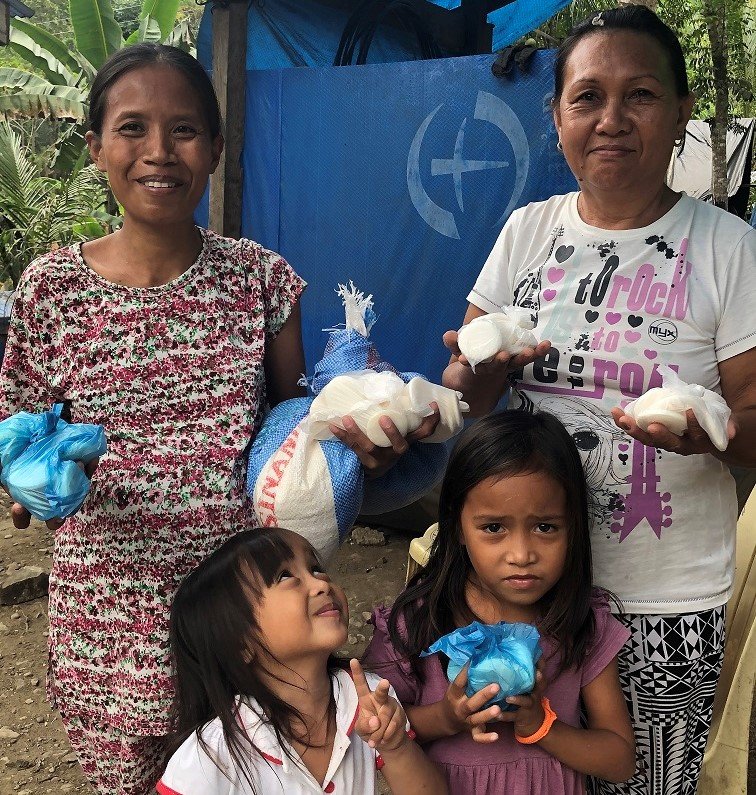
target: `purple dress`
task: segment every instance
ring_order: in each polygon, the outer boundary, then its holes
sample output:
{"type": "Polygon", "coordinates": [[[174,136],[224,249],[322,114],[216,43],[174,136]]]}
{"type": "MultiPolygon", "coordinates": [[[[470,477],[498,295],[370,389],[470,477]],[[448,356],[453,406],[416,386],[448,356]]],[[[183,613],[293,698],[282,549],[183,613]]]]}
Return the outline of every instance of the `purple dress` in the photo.
{"type": "MultiPolygon", "coordinates": [[[[502,723],[495,726],[500,738],[493,744],[476,743],[468,732],[427,743],[424,747],[427,755],[444,769],[449,785],[450,795],[582,795],[585,791],[585,776],[565,766],[537,745],[524,745],[515,741],[512,723],[502,723]]],[[[592,604],[596,625],[595,636],[581,668],[568,670],[555,678],[559,655],[552,655],[554,645],[542,638],[542,646],[546,660],[545,675],[549,684],[545,692],[560,721],[578,727],[581,689],[599,675],[613,659],[629,637],[629,632],[611,615],[606,599],[596,597],[592,604]]],[[[401,657],[390,641],[387,624],[390,609],[377,607],[371,619],[375,626],[373,638],[364,655],[364,663],[377,674],[389,680],[403,705],[428,705],[442,699],[449,684],[439,654],[419,659],[423,681],[413,674],[409,662],[401,657]]]]}

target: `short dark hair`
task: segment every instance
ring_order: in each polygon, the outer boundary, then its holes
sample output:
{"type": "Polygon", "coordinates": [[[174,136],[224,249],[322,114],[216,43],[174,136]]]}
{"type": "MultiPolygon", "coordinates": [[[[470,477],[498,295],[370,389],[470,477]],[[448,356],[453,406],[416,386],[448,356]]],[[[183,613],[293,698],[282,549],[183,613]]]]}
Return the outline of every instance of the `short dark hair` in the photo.
{"type": "Polygon", "coordinates": [[[217,97],[211,81],[201,64],[193,56],[178,48],[160,44],[145,42],[122,48],[111,55],[99,69],[92,84],[89,95],[88,129],[92,130],[97,136],[101,134],[109,89],[121,76],[134,69],[152,65],[166,65],[183,73],[198,96],[207,122],[211,139],[215,139],[221,132],[221,117],[217,97]]]}
{"type": "Polygon", "coordinates": [[[510,410],[489,415],[477,421],[460,435],[452,451],[441,489],[439,504],[439,529],[426,567],[418,572],[395,602],[388,624],[392,643],[411,660],[417,672],[416,656],[441,636],[457,628],[456,622],[461,616],[472,622],[476,617],[467,604],[465,593],[472,566],[466,548],[461,542],[461,516],[467,496],[474,487],[489,478],[504,478],[533,473],[545,473],[561,485],[565,493],[568,522],[568,546],[562,578],[544,598],[546,611],[538,630],[556,641],[560,649],[562,669],[581,664],[595,631],[590,605],[593,586],[587,487],[580,455],[569,432],[555,416],[546,412],[529,413],[521,410],[510,410]],[[400,617],[407,632],[400,631],[400,617]]]}
{"type": "Polygon", "coordinates": [[[616,30],[631,32],[652,37],[665,52],[674,77],[675,86],[678,97],[687,97],[690,93],[684,56],[678,37],[653,11],[642,5],[630,5],[594,13],[573,27],[570,33],[558,49],[554,67],[555,78],[554,89],[554,99],[558,100],[562,94],[564,83],[564,74],[567,62],[577,44],[588,35],[616,30]]]}

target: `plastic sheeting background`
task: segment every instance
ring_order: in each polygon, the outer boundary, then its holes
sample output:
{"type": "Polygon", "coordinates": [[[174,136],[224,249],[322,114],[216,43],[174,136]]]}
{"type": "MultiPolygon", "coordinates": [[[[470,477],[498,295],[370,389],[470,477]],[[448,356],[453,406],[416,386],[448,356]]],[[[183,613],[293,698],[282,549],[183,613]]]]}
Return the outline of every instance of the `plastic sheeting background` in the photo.
{"type": "MultiPolygon", "coordinates": [[[[492,51],[499,50],[513,43],[538,27],[559,11],[569,5],[572,0],[515,0],[504,6],[487,14],[487,21],[494,26],[492,45],[492,51]]],[[[427,0],[434,4],[447,9],[455,9],[461,5],[462,0],[427,0]]]]}
{"type": "MultiPolygon", "coordinates": [[[[712,160],[711,127],[707,122],[699,120],[689,120],[686,129],[686,139],[683,151],[673,157],[668,174],[668,183],[673,190],[685,192],[689,195],[707,201],[711,199],[711,178],[712,160]]],[[[739,189],[743,180],[756,126],[756,119],[748,118],[740,118],[732,120],[738,128],[728,129],[726,139],[728,190],[728,195],[733,196],[739,189]]]]}
{"type": "Polygon", "coordinates": [[[528,74],[509,81],[495,78],[490,71],[495,55],[376,65],[248,72],[242,233],[281,253],[310,284],[303,298],[303,333],[309,371],[321,355],[326,337],[321,331],[339,321],[343,311],[333,288],[352,279],[361,290],[373,294],[379,319],[370,335],[382,355],[400,370],[417,370],[437,381],[448,359],[440,335],[461,323],[469,291],[507,216],[517,207],[577,187],[558,150],[549,104],[552,88],[553,52],[538,52],[528,74]]]}
{"type": "MultiPolygon", "coordinates": [[[[300,66],[332,66],[342,32],[351,12],[332,7],[313,0],[255,0],[249,4],[248,15],[247,69],[264,69],[300,66]]],[[[493,50],[502,49],[533,30],[569,4],[570,0],[515,0],[507,5],[488,14],[487,21],[493,25],[493,50]]],[[[419,57],[417,42],[413,36],[394,27],[383,25],[378,30],[369,52],[369,63],[380,63],[412,60],[419,57]]],[[[203,63],[209,63],[212,38],[212,14],[208,6],[201,23],[198,38],[198,47],[203,63]]],[[[433,4],[449,10],[459,7],[462,0],[428,0],[433,4]]]]}
{"type": "MultiPolygon", "coordinates": [[[[315,0],[255,0],[248,7],[247,70],[293,67],[332,66],[343,30],[351,12],[325,5],[315,0]]],[[[406,61],[419,58],[419,48],[415,37],[394,27],[380,26],[369,50],[369,63],[406,61]]],[[[212,45],[212,13],[209,6],[202,18],[198,35],[198,50],[202,63],[209,64],[212,45]]]]}

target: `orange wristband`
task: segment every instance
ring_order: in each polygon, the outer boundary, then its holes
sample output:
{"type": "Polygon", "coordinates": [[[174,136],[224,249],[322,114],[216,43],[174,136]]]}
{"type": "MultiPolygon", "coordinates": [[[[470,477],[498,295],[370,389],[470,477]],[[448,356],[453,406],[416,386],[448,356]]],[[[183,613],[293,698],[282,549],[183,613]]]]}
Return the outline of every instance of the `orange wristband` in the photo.
{"type": "Polygon", "coordinates": [[[529,736],[523,737],[515,733],[515,739],[522,744],[533,744],[538,742],[544,738],[550,730],[553,723],[557,718],[556,713],[551,709],[549,701],[546,697],[542,697],[541,702],[545,715],[542,725],[536,732],[529,736]]]}

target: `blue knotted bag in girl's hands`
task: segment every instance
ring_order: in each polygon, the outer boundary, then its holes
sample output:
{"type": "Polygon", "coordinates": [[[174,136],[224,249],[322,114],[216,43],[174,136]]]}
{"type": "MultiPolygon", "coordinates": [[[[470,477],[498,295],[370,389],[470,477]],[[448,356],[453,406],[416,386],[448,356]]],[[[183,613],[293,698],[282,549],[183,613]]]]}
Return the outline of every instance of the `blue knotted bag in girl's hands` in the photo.
{"type": "Polygon", "coordinates": [[[466,691],[468,698],[492,683],[499,685],[500,690],[485,706],[497,704],[505,711],[514,708],[505,702],[508,697],[531,692],[535,686],[536,664],[542,653],[539,643],[540,636],[536,628],[528,624],[500,622],[491,626],[477,621],[441,637],[420,656],[426,656],[440,652],[449,658],[447,674],[449,681],[453,681],[465,665],[469,663],[466,691]]]}
{"type": "Polygon", "coordinates": [[[89,492],[90,482],[81,465],[88,463],[106,452],[106,442],[103,426],[87,424],[70,424],[60,418],[63,405],[57,403],[52,410],[39,414],[20,412],[0,422],[0,480],[14,501],[24,506],[33,517],[44,521],[55,518],[64,518],[76,512],[89,492]]]}

